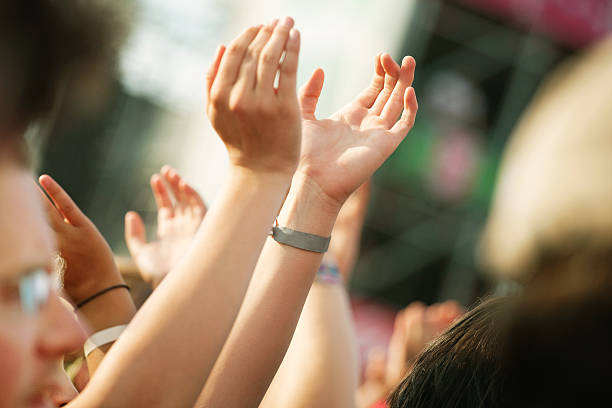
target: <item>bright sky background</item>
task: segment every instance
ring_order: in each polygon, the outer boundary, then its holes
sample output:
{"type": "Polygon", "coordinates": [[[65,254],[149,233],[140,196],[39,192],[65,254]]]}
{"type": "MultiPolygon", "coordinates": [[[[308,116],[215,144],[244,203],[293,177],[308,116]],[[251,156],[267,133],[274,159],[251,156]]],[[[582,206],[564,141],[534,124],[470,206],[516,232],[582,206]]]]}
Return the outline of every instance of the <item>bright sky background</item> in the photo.
{"type": "MultiPolygon", "coordinates": [[[[373,68],[373,58],[377,53],[385,51],[401,60],[398,54],[415,1],[371,0],[271,0],[249,1],[226,0],[138,0],[139,12],[136,26],[122,56],[121,67],[122,81],[130,93],[146,97],[162,107],[183,117],[188,124],[180,129],[185,135],[181,162],[175,164],[199,189],[209,201],[221,185],[227,164],[224,150],[205,118],[204,76],[217,45],[229,43],[244,27],[289,15],[294,17],[302,35],[302,47],[298,80],[301,85],[316,67],[322,67],[326,74],[326,80],[318,111],[320,116],[329,115],[346,103],[369,83],[373,68]]],[[[173,131],[161,123],[160,130],[173,131]]]]}

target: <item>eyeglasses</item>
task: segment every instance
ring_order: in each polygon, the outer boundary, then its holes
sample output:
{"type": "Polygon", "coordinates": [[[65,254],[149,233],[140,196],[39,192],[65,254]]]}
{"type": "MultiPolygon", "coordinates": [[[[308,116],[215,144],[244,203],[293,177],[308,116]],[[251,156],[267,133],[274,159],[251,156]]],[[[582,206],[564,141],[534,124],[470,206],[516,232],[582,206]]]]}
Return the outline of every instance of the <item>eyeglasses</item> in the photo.
{"type": "Polygon", "coordinates": [[[16,275],[4,281],[0,281],[0,313],[3,317],[12,316],[18,317],[26,315],[35,316],[44,306],[49,298],[51,290],[55,287],[53,277],[52,279],[44,268],[36,268],[20,275],[16,275]]]}
{"type": "Polygon", "coordinates": [[[52,280],[48,273],[43,268],[37,268],[19,278],[19,293],[22,310],[28,314],[33,315],[39,312],[42,307],[46,304],[53,286],[52,280]]]}

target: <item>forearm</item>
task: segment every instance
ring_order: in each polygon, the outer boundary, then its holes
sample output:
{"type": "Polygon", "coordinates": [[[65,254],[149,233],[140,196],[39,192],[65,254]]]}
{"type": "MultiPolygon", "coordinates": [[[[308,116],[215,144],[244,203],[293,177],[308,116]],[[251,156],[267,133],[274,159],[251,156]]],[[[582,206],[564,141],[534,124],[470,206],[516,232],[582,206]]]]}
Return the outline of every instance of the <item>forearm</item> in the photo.
{"type": "MultiPolygon", "coordinates": [[[[323,255],[281,244],[269,238],[264,247],[238,318],[208,381],[198,401],[197,407],[233,407],[256,406],[262,399],[279,366],[288,347],[299,318],[301,310],[323,255]]],[[[293,229],[322,236],[329,236],[338,210],[326,204],[311,186],[305,186],[294,180],[291,190],[278,218],[279,225],[293,229]]]]}
{"type": "MultiPolygon", "coordinates": [[[[290,346],[280,368],[266,394],[262,406],[300,406],[350,407],[355,405],[353,397],[357,382],[358,369],[356,339],[353,328],[351,312],[346,291],[343,285],[335,284],[322,279],[316,281],[311,288],[290,346]]],[[[365,211],[367,207],[368,191],[361,186],[344,204],[336,220],[329,249],[324,258],[323,262],[329,265],[337,265],[344,279],[348,280],[358,249],[360,233],[365,211]]]]}
{"type": "Polygon", "coordinates": [[[316,282],[311,288],[290,346],[284,359],[260,407],[278,407],[282,406],[301,407],[318,407],[341,408],[355,406],[354,397],[358,382],[358,362],[356,341],[347,294],[343,286],[316,282]]]}
{"type": "Polygon", "coordinates": [[[109,353],[81,399],[88,401],[87,405],[111,407],[153,406],[160,407],[191,406],[199,393],[230,330],[244,296],[252,272],[268,231],[284,198],[290,179],[286,174],[256,174],[232,166],[228,181],[219,198],[204,220],[189,252],[178,266],[165,279],[137,314],[128,328],[109,353]]]}

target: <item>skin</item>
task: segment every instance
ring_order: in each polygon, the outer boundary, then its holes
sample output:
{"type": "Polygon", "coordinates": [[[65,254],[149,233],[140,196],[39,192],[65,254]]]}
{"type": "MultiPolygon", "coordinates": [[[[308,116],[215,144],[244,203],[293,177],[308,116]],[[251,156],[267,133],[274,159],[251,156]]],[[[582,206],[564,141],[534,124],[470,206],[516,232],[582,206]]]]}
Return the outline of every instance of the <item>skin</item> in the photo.
{"type": "MultiPolygon", "coordinates": [[[[400,68],[387,53],[376,57],[375,74],[371,84],[352,102],[328,119],[318,120],[315,116],[316,105],[323,86],[323,70],[316,70],[300,92],[303,136],[299,163],[286,200],[277,219],[281,226],[322,236],[329,236],[342,205],[352,192],[362,185],[395,149],[413,125],[417,107],[414,91],[410,86],[414,75],[415,60],[406,56],[400,68]]],[[[322,254],[302,250],[268,239],[263,249],[238,318],[196,406],[201,407],[213,406],[236,407],[257,405],[262,399],[289,345],[317,269],[322,259],[322,254]]],[[[339,387],[329,393],[320,379],[326,365],[314,363],[306,371],[310,383],[301,381],[302,375],[283,383],[283,396],[269,406],[351,406],[356,385],[355,367],[349,347],[337,348],[345,362],[330,378],[330,387],[339,387]]],[[[330,345],[325,338],[324,327],[302,332],[320,344],[323,351],[330,345]]],[[[344,299],[340,298],[327,304],[340,317],[344,299]]],[[[347,323],[339,332],[346,333],[351,329],[347,323]]]]}
{"type": "Polygon", "coordinates": [[[187,251],[194,236],[206,213],[206,206],[197,192],[171,167],[167,165],[151,177],[151,188],[158,208],[157,239],[147,243],[145,227],[141,217],[133,211],[127,212],[125,220],[125,239],[130,253],[144,280],[152,284],[155,289],[165,276],[187,251]]]}
{"type": "MultiPolygon", "coordinates": [[[[332,407],[355,406],[352,397],[357,386],[358,376],[358,362],[356,338],[348,294],[343,284],[329,284],[315,280],[308,295],[297,326],[286,355],[268,390],[261,406],[321,406],[332,407]]],[[[344,204],[335,222],[328,252],[324,255],[324,261],[337,265],[344,282],[348,282],[357,256],[362,227],[369,198],[369,180],[354,192],[344,204]]]]}
{"type": "MultiPolygon", "coordinates": [[[[90,219],[84,214],[60,185],[48,175],[39,176],[40,185],[50,199],[43,197],[43,202],[49,224],[54,232],[60,253],[64,261],[63,283],[65,297],[74,304],[107,287],[125,283],[114,261],[112,252],[108,244],[90,219]]],[[[110,327],[129,323],[135,314],[136,310],[129,292],[124,289],[116,289],[94,299],[86,304],[78,310],[78,315],[90,334],[110,327]]],[[[94,373],[112,344],[112,343],[95,350],[86,357],[90,375],[94,373]]]]}
{"type": "Polygon", "coordinates": [[[299,48],[299,33],[291,28],[294,20],[288,19],[286,24],[277,25],[262,46],[264,58],[260,61],[247,56],[246,51],[263,27],[258,26],[247,29],[225,49],[221,47],[207,77],[209,99],[206,112],[228,151],[230,159],[229,174],[224,187],[202,223],[187,254],[163,281],[138,312],[127,329],[109,352],[86,388],[69,406],[130,406],[166,407],[192,406],[207,379],[234,322],[265,239],[285,197],[298,161],[301,136],[300,118],[295,81],[299,48]],[[274,79],[278,72],[280,76],[278,90],[274,86],[274,79]],[[277,64],[284,52],[283,64],[277,64]]]}
{"type": "Polygon", "coordinates": [[[3,232],[0,236],[0,283],[3,294],[0,305],[0,359],[1,363],[0,378],[2,389],[0,396],[0,407],[53,407],[53,397],[60,387],[62,379],[58,377],[58,363],[64,354],[81,346],[85,337],[83,329],[62,304],[56,291],[52,291],[51,296],[38,315],[30,316],[22,312],[14,285],[19,276],[35,268],[52,269],[51,259],[55,249],[55,239],[47,225],[40,197],[29,173],[20,165],[5,156],[0,162],[0,193],[9,198],[0,202],[0,222],[3,232]]]}
{"type": "MultiPolygon", "coordinates": [[[[269,229],[284,199],[297,164],[300,146],[301,130],[295,82],[299,49],[299,33],[291,28],[294,20],[287,19],[284,24],[279,24],[262,45],[266,57],[260,61],[244,57],[247,47],[259,33],[261,26],[249,27],[226,48],[221,46],[207,79],[209,86],[208,115],[230,154],[230,171],[223,190],[197,233],[190,251],[148,300],[110,351],[84,391],[69,406],[82,407],[172,407],[193,405],[225,341],[236,316],[269,229]],[[279,88],[274,88],[274,78],[280,73],[279,88]]],[[[27,401],[50,405],[48,394],[59,356],[82,346],[84,335],[75,319],[70,316],[55,293],[35,320],[13,316],[10,307],[17,297],[11,292],[1,310],[5,315],[0,322],[0,347],[3,375],[2,405],[10,407],[34,406],[27,401]]],[[[1,206],[3,231],[0,269],[5,284],[35,266],[49,266],[55,247],[52,234],[48,231],[36,189],[19,166],[14,166],[18,171],[1,171],[0,191],[10,198],[1,206]]],[[[77,280],[75,285],[70,284],[73,300],[78,301],[90,294],[77,280]]],[[[62,214],[70,226],[75,226],[70,217],[62,214]]]]}
{"type": "Polygon", "coordinates": [[[447,301],[442,303],[426,306],[419,302],[414,302],[397,314],[395,320],[394,329],[387,352],[379,350],[371,354],[368,358],[364,380],[357,393],[358,407],[369,407],[388,396],[410,372],[418,356],[427,344],[444,332],[452,323],[465,312],[460,305],[453,301],[447,301]]]}
{"type": "Polygon", "coordinates": [[[70,379],[64,370],[63,365],[63,360],[59,360],[57,364],[55,372],[56,388],[52,390],[51,395],[52,403],[54,407],[59,407],[64,405],[73,400],[78,394],[77,390],[72,383],[70,379]]]}
{"type": "MultiPolygon", "coordinates": [[[[398,145],[414,121],[416,102],[413,91],[398,92],[384,80],[376,95],[368,92],[334,122],[310,123],[315,127],[335,129],[334,138],[317,143],[307,142],[302,147],[307,159],[300,159],[301,126],[295,84],[300,33],[291,29],[294,21],[288,19],[264,30],[260,26],[248,28],[226,49],[222,46],[207,77],[209,99],[207,113],[228,150],[230,161],[229,177],[217,201],[200,227],[190,251],[153,294],[109,353],[86,389],[70,406],[161,406],[191,406],[209,375],[234,322],[269,229],[284,199],[299,161],[300,168],[293,181],[287,202],[278,218],[285,226],[323,235],[329,234],[342,203],[398,145]],[[330,162],[316,164],[320,154],[337,154],[330,162]],[[394,125],[402,109],[403,100],[407,113],[394,125]],[[336,184],[328,170],[335,170],[340,182],[336,184]],[[386,101],[400,101],[400,105],[389,108],[386,101]],[[280,76],[278,89],[273,86],[278,71],[280,76]],[[356,161],[366,165],[363,169],[356,161]]],[[[321,256],[271,243],[256,275],[258,284],[245,302],[247,313],[236,322],[239,343],[227,342],[239,345],[229,373],[236,369],[236,361],[244,361],[251,370],[254,389],[232,388],[224,394],[241,401],[254,402],[261,398],[287,347],[298,317],[321,256]],[[248,347],[275,330],[282,330],[271,342],[261,342],[261,353],[249,353],[248,347]],[[276,276],[294,262],[297,268],[296,278],[276,276]],[[280,267],[268,269],[270,259],[280,267]],[[269,269],[273,275],[260,275],[269,269]]],[[[53,295],[48,305],[52,317],[34,326],[37,332],[54,333],[50,323],[64,331],[69,319],[59,318],[64,308],[54,307],[53,295]]],[[[67,352],[64,333],[37,348],[38,353],[49,354],[51,349],[67,352]]]]}

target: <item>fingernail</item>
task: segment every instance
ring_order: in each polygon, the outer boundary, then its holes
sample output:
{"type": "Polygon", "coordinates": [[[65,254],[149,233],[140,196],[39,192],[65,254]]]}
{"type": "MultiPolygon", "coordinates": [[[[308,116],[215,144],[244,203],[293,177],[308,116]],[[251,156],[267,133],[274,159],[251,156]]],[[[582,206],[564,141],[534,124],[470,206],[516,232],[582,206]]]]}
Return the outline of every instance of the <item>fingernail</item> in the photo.
{"type": "Polygon", "coordinates": [[[285,17],[282,23],[283,26],[287,27],[291,27],[293,24],[293,20],[292,18],[287,16],[288,17],[285,17]]]}
{"type": "Polygon", "coordinates": [[[273,27],[277,24],[279,20],[276,18],[274,18],[268,25],[273,27]]]}
{"type": "Polygon", "coordinates": [[[406,65],[408,62],[409,57],[407,56],[405,56],[402,61],[402,65],[406,65]]]}

